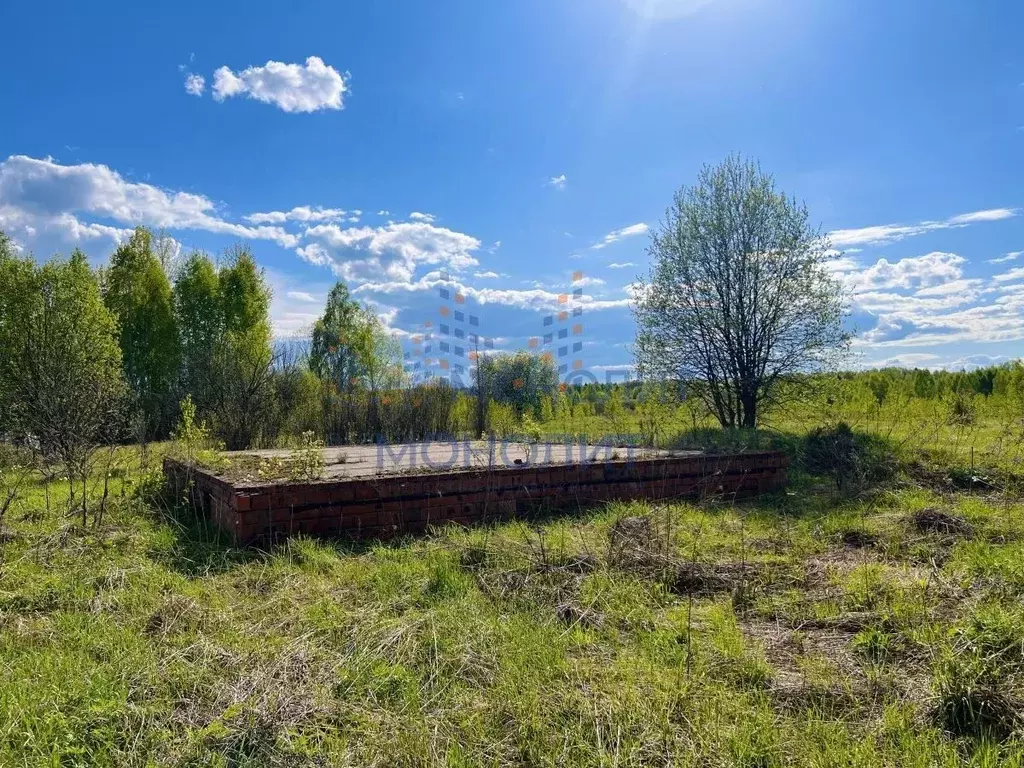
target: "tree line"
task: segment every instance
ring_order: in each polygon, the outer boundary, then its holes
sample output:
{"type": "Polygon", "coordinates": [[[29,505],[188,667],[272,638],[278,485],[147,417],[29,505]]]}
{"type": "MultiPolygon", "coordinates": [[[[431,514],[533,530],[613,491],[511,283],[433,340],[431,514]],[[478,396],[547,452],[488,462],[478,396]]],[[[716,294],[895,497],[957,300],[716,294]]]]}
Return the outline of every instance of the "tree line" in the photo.
{"type": "Polygon", "coordinates": [[[16,250],[11,241],[0,233],[0,435],[31,440],[40,450],[70,463],[83,447],[119,439],[158,440],[170,437],[186,395],[194,402],[196,414],[229,449],[273,444],[284,434],[311,429],[341,441],[357,439],[379,426],[382,396],[367,396],[403,386],[401,349],[371,310],[353,300],[340,282],[331,292],[324,312],[308,339],[294,346],[274,342],[270,318],[271,289],[248,247],[234,246],[217,261],[198,251],[175,263],[152,232],[140,227],[116,249],[106,266],[94,270],[81,250],[40,263],[16,250]]]}
{"type": "Polygon", "coordinates": [[[40,451],[68,466],[81,462],[91,446],[126,440],[145,442],[171,437],[186,396],[195,415],[227,449],[276,446],[310,431],[329,444],[413,440],[445,435],[478,436],[492,426],[505,433],[527,414],[539,414],[542,397],[550,403],[559,383],[552,364],[536,355],[480,356],[473,390],[457,390],[442,380],[413,386],[404,372],[401,345],[370,308],[354,299],[342,281],[331,288],[323,311],[306,338],[284,342],[274,339],[270,319],[271,290],[251,251],[242,245],[231,248],[217,261],[199,251],[176,260],[164,239],[140,227],[116,249],[105,266],[93,270],[82,250],[40,264],[29,254],[22,254],[0,233],[0,435],[32,442],[40,451]]]}

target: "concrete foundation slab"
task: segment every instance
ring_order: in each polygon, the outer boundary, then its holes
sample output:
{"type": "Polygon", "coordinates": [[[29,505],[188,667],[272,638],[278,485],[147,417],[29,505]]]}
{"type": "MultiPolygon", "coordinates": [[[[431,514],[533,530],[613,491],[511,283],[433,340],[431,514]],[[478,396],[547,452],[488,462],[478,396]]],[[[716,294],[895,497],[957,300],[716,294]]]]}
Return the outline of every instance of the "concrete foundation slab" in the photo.
{"type": "Polygon", "coordinates": [[[510,518],[548,508],[576,509],[609,500],[747,496],[777,489],[785,483],[788,458],[780,452],[766,451],[724,454],[558,443],[531,444],[504,442],[466,441],[392,445],[331,447],[323,450],[313,477],[309,475],[309,455],[283,450],[228,453],[223,467],[205,468],[167,458],[164,469],[171,483],[241,544],[295,533],[384,538],[444,524],[470,524],[510,518]]]}

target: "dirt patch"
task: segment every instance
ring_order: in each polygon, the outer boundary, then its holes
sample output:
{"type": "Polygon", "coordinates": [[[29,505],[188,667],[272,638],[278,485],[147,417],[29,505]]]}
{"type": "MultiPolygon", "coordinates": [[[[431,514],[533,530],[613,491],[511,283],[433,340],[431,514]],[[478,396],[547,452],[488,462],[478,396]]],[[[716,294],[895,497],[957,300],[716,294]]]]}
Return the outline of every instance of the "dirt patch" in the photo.
{"type": "Polygon", "coordinates": [[[578,625],[591,628],[598,628],[604,625],[604,616],[599,612],[573,601],[566,601],[556,606],[556,615],[561,622],[571,626],[578,625]]]}
{"type": "Polygon", "coordinates": [[[820,600],[829,598],[841,593],[841,589],[836,585],[847,579],[854,571],[867,565],[876,564],[881,562],[876,552],[870,549],[852,548],[834,549],[808,556],[803,563],[803,578],[801,583],[795,585],[805,591],[809,597],[820,600]]]}
{"type": "Polygon", "coordinates": [[[779,625],[762,622],[744,622],[741,626],[745,636],[759,644],[773,670],[768,689],[778,709],[789,712],[813,711],[824,718],[845,718],[870,712],[881,712],[883,705],[879,692],[874,689],[852,649],[851,642],[855,632],[842,627],[818,628],[803,626],[797,631],[779,625]]]}
{"type": "Polygon", "coordinates": [[[879,540],[876,535],[866,531],[853,529],[845,531],[840,535],[840,541],[844,546],[857,549],[870,548],[877,546],[879,540]]]}
{"type": "Polygon", "coordinates": [[[674,594],[688,596],[704,596],[733,591],[744,585],[750,585],[757,575],[757,569],[748,564],[732,563],[709,564],[693,563],[678,564],[664,575],[664,579],[667,590],[674,594]]]}
{"type": "Polygon", "coordinates": [[[547,569],[521,568],[502,571],[481,571],[476,574],[477,583],[482,592],[491,600],[512,602],[530,608],[540,605],[560,606],[578,604],[578,597],[584,574],[563,569],[547,569]]]}
{"type": "Polygon", "coordinates": [[[850,611],[831,617],[815,618],[802,621],[797,628],[801,631],[814,630],[830,630],[842,632],[851,635],[867,627],[877,625],[881,622],[881,617],[873,611],[850,611]]]}
{"type": "Polygon", "coordinates": [[[608,557],[609,563],[613,566],[629,570],[648,571],[669,565],[672,558],[658,546],[653,523],[650,517],[638,516],[622,518],[616,521],[609,531],[609,546],[608,557]]]}
{"type": "Polygon", "coordinates": [[[613,548],[627,549],[648,548],[653,538],[653,525],[650,517],[638,516],[621,518],[614,523],[609,532],[609,537],[613,548]]]}
{"type": "Polygon", "coordinates": [[[964,517],[933,507],[929,507],[914,513],[911,517],[912,524],[917,531],[924,533],[936,533],[944,535],[969,537],[973,535],[975,529],[964,517]]]}
{"type": "Polygon", "coordinates": [[[167,636],[184,632],[194,631],[207,620],[207,610],[194,601],[179,595],[171,595],[147,619],[144,629],[145,634],[152,636],[167,636]]]}
{"type": "Polygon", "coordinates": [[[585,574],[594,572],[598,568],[599,564],[598,560],[591,555],[585,554],[573,554],[558,558],[552,559],[545,563],[541,563],[536,566],[538,570],[549,571],[563,571],[572,574],[585,574]]]}

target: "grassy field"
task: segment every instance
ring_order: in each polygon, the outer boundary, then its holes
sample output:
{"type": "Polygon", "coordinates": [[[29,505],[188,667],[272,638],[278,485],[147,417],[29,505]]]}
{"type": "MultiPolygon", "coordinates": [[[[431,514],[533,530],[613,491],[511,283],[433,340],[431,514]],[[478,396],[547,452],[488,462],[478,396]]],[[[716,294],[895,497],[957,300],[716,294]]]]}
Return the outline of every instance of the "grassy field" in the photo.
{"type": "Polygon", "coordinates": [[[105,520],[85,529],[63,510],[57,485],[52,488],[48,513],[43,486],[34,484],[7,516],[0,552],[0,765],[711,765],[1017,765],[1024,759],[1021,716],[1024,675],[1024,503],[990,490],[955,491],[940,473],[899,477],[849,500],[837,496],[831,483],[796,472],[788,491],[756,501],[619,505],[486,529],[439,531],[429,537],[372,545],[294,539],[268,552],[236,550],[201,523],[157,500],[158,477],[125,448],[114,470],[105,520]]]}

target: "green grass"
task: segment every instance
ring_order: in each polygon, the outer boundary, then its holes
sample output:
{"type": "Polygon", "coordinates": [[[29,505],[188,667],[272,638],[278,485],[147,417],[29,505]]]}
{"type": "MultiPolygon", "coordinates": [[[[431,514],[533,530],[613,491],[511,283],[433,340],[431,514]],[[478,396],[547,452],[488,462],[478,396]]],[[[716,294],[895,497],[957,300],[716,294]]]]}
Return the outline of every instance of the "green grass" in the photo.
{"type": "Polygon", "coordinates": [[[373,545],[294,539],[269,552],[236,550],[200,521],[151,500],[155,479],[128,449],[122,452],[104,524],[84,529],[63,511],[56,485],[47,512],[42,485],[35,483],[9,513],[0,550],[0,766],[25,765],[383,765],[743,765],[1015,765],[1024,761],[1024,731],[1018,715],[1024,695],[1024,504],[1010,497],[938,491],[903,478],[856,500],[841,499],[826,482],[797,475],[787,492],[744,504],[609,504],[586,513],[470,530],[447,529],[422,538],[373,545]],[[923,510],[940,511],[968,524],[957,534],[928,527],[923,510]],[[650,518],[646,525],[615,524],[633,516],[650,518]]]}
{"type": "Polygon", "coordinates": [[[975,469],[998,477],[1004,473],[1024,475],[1024,402],[999,396],[972,398],[971,418],[959,419],[947,398],[892,397],[882,405],[865,395],[866,391],[849,382],[844,386],[818,388],[811,397],[786,407],[769,408],[760,419],[761,429],[755,433],[748,431],[724,432],[704,409],[695,404],[661,404],[645,411],[644,405],[623,409],[616,418],[596,412],[589,404],[573,409],[566,408],[557,416],[539,426],[543,437],[585,436],[594,440],[623,435],[668,446],[701,447],[718,444],[724,448],[780,446],[791,448],[816,427],[844,421],[860,434],[883,441],[904,460],[917,460],[926,466],[959,467],[966,475],[975,469]]]}

